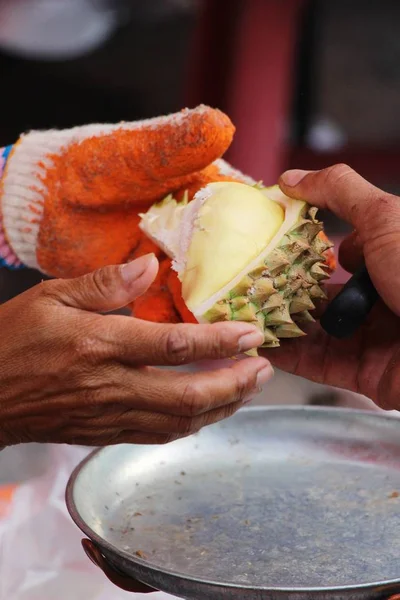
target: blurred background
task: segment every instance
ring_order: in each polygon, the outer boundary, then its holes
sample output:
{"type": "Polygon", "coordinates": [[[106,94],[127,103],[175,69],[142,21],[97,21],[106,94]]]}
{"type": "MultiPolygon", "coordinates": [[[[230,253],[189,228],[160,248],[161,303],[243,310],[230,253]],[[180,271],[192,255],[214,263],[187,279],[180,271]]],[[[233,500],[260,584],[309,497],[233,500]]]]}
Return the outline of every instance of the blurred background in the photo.
{"type": "MultiPolygon", "coordinates": [[[[314,169],[338,162],[347,162],[374,183],[394,192],[400,190],[399,157],[400,122],[397,117],[400,98],[400,40],[397,29],[400,15],[400,4],[394,0],[247,0],[34,0],[0,0],[0,71],[1,77],[0,146],[14,142],[21,132],[34,128],[60,128],[97,121],[133,120],[171,112],[203,102],[224,109],[236,124],[237,132],[227,157],[234,165],[267,184],[273,184],[281,172],[289,167],[314,169]]],[[[36,273],[11,274],[0,271],[0,300],[5,300],[41,277],[36,273]]],[[[329,233],[337,242],[347,231],[348,227],[330,215],[322,215],[329,233]]],[[[348,275],[339,269],[336,279],[345,280],[348,275]]]]}
{"type": "MultiPolygon", "coordinates": [[[[227,158],[235,166],[268,184],[274,183],[281,172],[289,167],[313,169],[344,161],[379,186],[395,192],[400,190],[400,121],[398,117],[400,102],[400,3],[395,0],[121,0],[0,0],[0,146],[15,142],[21,132],[34,128],[62,128],[97,121],[127,121],[167,113],[203,102],[226,110],[238,129],[227,158]]],[[[258,402],[341,404],[370,406],[368,401],[279,373],[258,402]]],[[[44,449],[18,459],[19,448],[0,453],[0,478],[7,482],[43,466],[44,449]]],[[[40,280],[42,275],[31,271],[12,273],[2,269],[0,273],[0,301],[5,301],[40,280]]],[[[330,215],[323,215],[329,235],[338,244],[349,228],[330,215]]],[[[344,282],[348,275],[339,269],[336,279],[344,282]]]]}
{"type": "MultiPolygon", "coordinates": [[[[400,38],[398,31],[400,4],[397,0],[193,0],[0,0],[0,146],[15,142],[21,132],[34,128],[61,128],[98,121],[132,120],[168,113],[203,102],[226,110],[238,129],[227,158],[235,166],[267,184],[273,184],[281,172],[289,167],[314,169],[345,161],[374,183],[392,192],[400,192],[400,38]]],[[[321,404],[371,407],[370,401],[278,372],[256,403],[321,404]]],[[[6,510],[15,488],[4,484],[22,481],[44,472],[48,463],[48,447],[19,446],[0,453],[0,514],[6,510]]],[[[0,268],[0,303],[40,281],[41,275],[33,271],[10,272],[0,268]]],[[[349,228],[330,215],[323,215],[328,232],[337,246],[349,228]]],[[[48,557],[38,544],[36,564],[40,572],[48,557]]],[[[12,549],[0,541],[0,565],[12,549]]],[[[38,596],[20,594],[12,598],[54,598],[39,590],[38,596]]],[[[344,282],[348,275],[339,269],[335,279],[344,282]]],[[[75,591],[72,595],[79,600],[88,596],[75,591]]]]}

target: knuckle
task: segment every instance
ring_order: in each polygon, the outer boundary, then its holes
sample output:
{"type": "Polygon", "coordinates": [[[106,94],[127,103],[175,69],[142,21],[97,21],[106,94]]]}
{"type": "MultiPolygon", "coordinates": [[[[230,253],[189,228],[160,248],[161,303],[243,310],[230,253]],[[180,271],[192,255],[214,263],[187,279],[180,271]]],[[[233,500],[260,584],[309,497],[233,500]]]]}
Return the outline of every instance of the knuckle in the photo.
{"type": "Polygon", "coordinates": [[[195,421],[193,418],[182,416],[183,417],[179,417],[177,422],[176,429],[175,433],[177,433],[181,435],[186,435],[191,433],[196,430],[196,426],[195,421]]]}
{"type": "MultiPolygon", "coordinates": [[[[400,202],[398,197],[380,190],[374,190],[374,195],[371,201],[366,203],[363,207],[363,216],[364,230],[363,235],[366,245],[372,240],[374,244],[378,240],[384,237],[388,237],[393,234],[394,245],[397,245],[400,211],[400,202]]],[[[385,244],[385,239],[381,241],[385,244]]]]}
{"type": "Polygon", "coordinates": [[[235,378],[234,385],[235,389],[233,401],[237,401],[238,402],[243,401],[246,395],[250,389],[256,385],[256,376],[252,377],[251,382],[248,377],[241,373],[236,373],[235,378]]]}
{"type": "Polygon", "coordinates": [[[225,409],[224,410],[223,419],[226,419],[234,415],[239,409],[242,405],[242,403],[240,402],[235,402],[237,403],[232,403],[223,408],[225,409]]]}
{"type": "Polygon", "coordinates": [[[194,344],[187,334],[186,329],[177,324],[171,328],[166,335],[165,346],[165,351],[168,361],[173,364],[182,364],[193,357],[194,353],[194,344]]]}
{"type": "Polygon", "coordinates": [[[33,288],[31,289],[32,293],[37,294],[43,297],[50,299],[58,300],[59,283],[58,280],[46,280],[48,281],[43,281],[33,288]]]}
{"type": "Polygon", "coordinates": [[[180,401],[181,414],[192,417],[199,415],[209,408],[210,402],[209,394],[205,392],[204,386],[200,386],[197,382],[192,379],[187,382],[182,391],[180,401]]]}
{"type": "Polygon", "coordinates": [[[227,340],[230,340],[230,336],[226,334],[229,333],[226,323],[218,323],[214,325],[210,325],[207,332],[208,338],[208,352],[209,358],[224,358],[227,354],[234,353],[236,349],[230,341],[227,344],[227,340]]]}
{"type": "MultiPolygon", "coordinates": [[[[105,400],[105,396],[104,392],[100,387],[94,386],[89,385],[83,389],[80,394],[79,405],[82,407],[86,407],[92,410],[89,411],[99,415],[99,407],[103,405],[105,400]]],[[[85,420],[88,418],[89,414],[86,410],[87,415],[85,420]]]]}
{"type": "Polygon", "coordinates": [[[73,343],[74,353],[77,359],[86,363],[93,364],[97,362],[99,354],[99,350],[98,341],[91,335],[86,334],[78,337],[75,337],[73,343]]]}
{"type": "Polygon", "coordinates": [[[83,364],[93,365],[103,361],[109,354],[109,348],[104,335],[102,335],[101,326],[97,321],[95,328],[86,327],[85,330],[74,336],[71,343],[74,356],[83,364]]]}
{"type": "Polygon", "coordinates": [[[325,169],[324,171],[325,179],[328,184],[336,184],[338,180],[345,176],[351,175],[355,174],[354,170],[351,167],[344,163],[339,163],[325,169]]]}
{"type": "Polygon", "coordinates": [[[99,269],[93,272],[91,276],[92,282],[99,296],[108,301],[110,295],[110,291],[115,287],[115,273],[113,267],[104,267],[106,268],[99,269]]]}

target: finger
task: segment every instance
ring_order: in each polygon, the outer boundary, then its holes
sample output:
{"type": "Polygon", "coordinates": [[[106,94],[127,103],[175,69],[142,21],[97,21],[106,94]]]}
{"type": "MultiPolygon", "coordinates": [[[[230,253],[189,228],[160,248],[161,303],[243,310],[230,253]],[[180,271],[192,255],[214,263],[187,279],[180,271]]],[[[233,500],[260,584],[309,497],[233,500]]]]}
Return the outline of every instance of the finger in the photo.
{"type": "MultiPolygon", "coordinates": [[[[125,410],[131,410],[172,415],[193,417],[229,404],[242,401],[257,387],[274,375],[270,365],[264,358],[253,358],[238,361],[231,360],[232,366],[198,373],[177,372],[149,367],[132,369],[118,364],[105,369],[94,368],[94,373],[84,373],[76,383],[74,390],[56,395],[44,402],[41,397],[29,403],[29,415],[22,414],[19,408],[7,412],[7,424],[15,423],[15,429],[27,430],[43,437],[48,430],[50,435],[61,436],[67,427],[81,426],[85,430],[94,419],[100,417],[96,423],[108,429],[114,425],[119,431],[118,418],[125,410]]],[[[223,418],[232,414],[232,408],[226,408],[224,414],[211,416],[210,420],[223,418]]],[[[141,429],[131,423],[129,429],[141,429]]]]}
{"type": "Polygon", "coordinates": [[[50,297],[58,302],[70,307],[88,311],[105,312],[118,309],[127,305],[147,290],[157,275],[158,267],[158,262],[154,254],[149,254],[123,265],[108,266],[97,270],[84,276],[73,279],[51,281],[43,284],[43,292],[46,297],[50,297]]]}
{"type": "Polygon", "coordinates": [[[161,324],[120,316],[110,316],[102,331],[109,348],[110,357],[129,364],[162,365],[174,366],[186,364],[205,359],[216,359],[234,356],[260,346],[264,340],[263,336],[258,328],[251,324],[240,322],[236,322],[208,324],[161,324]]]}
{"type": "Polygon", "coordinates": [[[356,375],[358,363],[358,348],[354,348],[354,341],[337,341],[327,335],[317,322],[305,328],[307,337],[290,340],[274,350],[261,350],[262,355],[269,359],[274,366],[284,371],[307,379],[315,383],[334,386],[356,391],[356,375]]]}
{"type": "Polygon", "coordinates": [[[306,337],[284,341],[281,347],[271,350],[262,350],[262,355],[268,358],[275,367],[317,383],[344,389],[364,395],[373,400],[383,407],[389,404],[393,407],[393,390],[396,389],[396,399],[398,387],[390,385],[391,393],[383,393],[384,385],[388,385],[388,365],[396,365],[393,354],[398,346],[398,329],[394,316],[380,301],[373,309],[368,319],[351,338],[345,340],[335,339],[324,332],[318,322],[305,327],[306,337]]]}
{"type": "Polygon", "coordinates": [[[127,592],[142,593],[151,593],[156,591],[146,585],[115,570],[107,561],[93,542],[87,539],[83,539],[81,542],[83,548],[86,554],[93,564],[101,569],[110,581],[119,588],[127,592]]]}
{"type": "Polygon", "coordinates": [[[355,273],[362,265],[364,261],[363,249],[360,238],[357,232],[354,231],[342,241],[339,247],[339,261],[342,267],[349,273],[355,273]]]}
{"type": "Polygon", "coordinates": [[[193,417],[179,416],[153,411],[130,409],[116,405],[113,414],[100,415],[84,420],[73,415],[69,420],[68,431],[73,432],[78,430],[80,434],[84,431],[105,437],[113,436],[122,431],[138,431],[151,434],[181,435],[188,435],[199,431],[204,427],[220,421],[232,415],[242,406],[244,402],[237,402],[225,407],[217,408],[193,417]]]}
{"type": "Polygon", "coordinates": [[[137,123],[125,123],[107,127],[107,135],[91,135],[77,143],[68,144],[60,155],[54,158],[53,179],[62,182],[63,201],[87,207],[109,207],[117,205],[136,204],[153,201],[190,183],[195,173],[201,170],[225,153],[231,143],[235,129],[229,118],[219,110],[204,106],[189,110],[185,110],[169,116],[137,123]]]}
{"type": "Polygon", "coordinates": [[[314,301],[315,305],[315,309],[312,314],[313,317],[318,320],[323,314],[332,300],[333,300],[343,287],[343,284],[328,284],[323,287],[327,299],[316,300],[314,301]]]}
{"type": "Polygon", "coordinates": [[[263,385],[273,376],[273,371],[269,362],[262,358],[251,358],[242,360],[232,360],[232,366],[198,373],[190,373],[167,371],[154,368],[148,368],[143,371],[140,378],[136,377],[134,407],[138,407],[138,402],[142,410],[162,412],[172,415],[194,417],[219,408],[223,408],[225,412],[221,413],[217,418],[225,418],[230,415],[232,409],[229,405],[244,401],[253,390],[263,385]]]}

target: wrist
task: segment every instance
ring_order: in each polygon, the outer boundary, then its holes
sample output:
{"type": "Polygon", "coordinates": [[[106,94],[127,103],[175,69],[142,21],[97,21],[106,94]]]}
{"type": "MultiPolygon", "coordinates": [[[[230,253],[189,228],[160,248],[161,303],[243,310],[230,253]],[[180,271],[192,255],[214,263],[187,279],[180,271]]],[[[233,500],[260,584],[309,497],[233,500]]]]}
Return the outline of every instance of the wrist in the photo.
{"type": "MultiPolygon", "coordinates": [[[[0,198],[0,267],[5,267],[14,270],[25,267],[24,266],[13,251],[8,241],[3,222],[1,206],[1,195],[0,198]]],[[[0,148],[0,191],[1,189],[1,179],[6,169],[7,161],[13,146],[7,146],[4,148],[0,148]]]]}

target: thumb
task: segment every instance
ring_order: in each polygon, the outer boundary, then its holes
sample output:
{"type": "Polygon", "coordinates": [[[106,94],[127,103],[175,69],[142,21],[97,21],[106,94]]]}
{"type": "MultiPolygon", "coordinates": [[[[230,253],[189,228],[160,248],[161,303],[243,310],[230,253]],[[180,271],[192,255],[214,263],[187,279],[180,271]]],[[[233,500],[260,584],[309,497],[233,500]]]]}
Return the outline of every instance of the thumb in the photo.
{"type": "Polygon", "coordinates": [[[55,281],[51,294],[60,302],[68,306],[94,312],[107,312],[119,309],[129,304],[136,298],[145,293],[157,275],[158,269],[158,261],[154,254],[148,254],[126,264],[109,266],[97,270],[84,276],[72,279],[55,281]]]}
{"type": "Polygon", "coordinates": [[[353,226],[363,238],[368,237],[369,230],[376,227],[376,218],[379,212],[384,208],[385,212],[396,205],[396,211],[398,211],[398,199],[384,192],[370,183],[348,166],[343,164],[338,164],[319,171],[289,170],[281,176],[279,184],[283,192],[290,197],[303,200],[322,209],[327,209],[353,226]]]}
{"type": "Polygon", "coordinates": [[[396,314],[400,314],[400,273],[397,272],[400,259],[400,199],[375,187],[346,165],[340,164],[319,171],[311,172],[296,170],[288,171],[281,176],[279,184],[283,192],[290,197],[303,200],[322,209],[327,209],[354,226],[359,246],[357,254],[361,248],[370,275],[379,293],[386,303],[396,314]]]}

